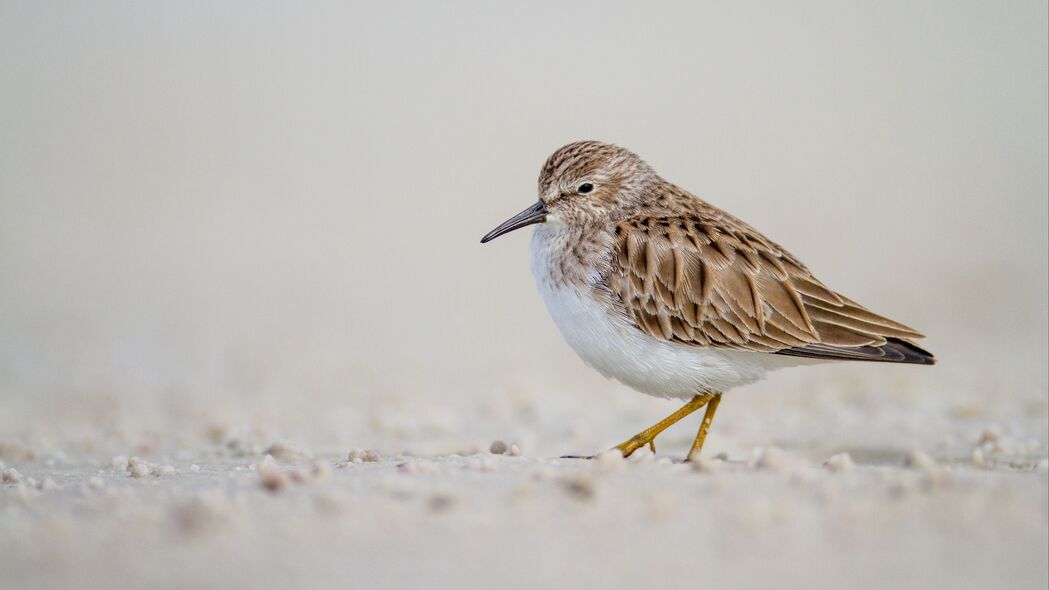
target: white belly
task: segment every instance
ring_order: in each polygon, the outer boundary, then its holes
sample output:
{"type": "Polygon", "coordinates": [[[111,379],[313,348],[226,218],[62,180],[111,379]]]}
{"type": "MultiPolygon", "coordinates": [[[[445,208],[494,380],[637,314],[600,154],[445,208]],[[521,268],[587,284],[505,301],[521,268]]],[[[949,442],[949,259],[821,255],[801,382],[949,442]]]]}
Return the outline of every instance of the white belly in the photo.
{"type": "Polygon", "coordinates": [[[532,244],[533,268],[539,290],[549,312],[564,338],[585,363],[606,377],[615,379],[643,393],[659,397],[689,399],[698,393],[721,392],[762,379],[770,369],[803,364],[803,359],[751,352],[714,349],[669,342],[654,338],[636,327],[626,318],[610,312],[605,306],[590,295],[589,289],[581,289],[568,285],[559,285],[550,279],[548,250],[553,246],[538,228],[532,244]]]}

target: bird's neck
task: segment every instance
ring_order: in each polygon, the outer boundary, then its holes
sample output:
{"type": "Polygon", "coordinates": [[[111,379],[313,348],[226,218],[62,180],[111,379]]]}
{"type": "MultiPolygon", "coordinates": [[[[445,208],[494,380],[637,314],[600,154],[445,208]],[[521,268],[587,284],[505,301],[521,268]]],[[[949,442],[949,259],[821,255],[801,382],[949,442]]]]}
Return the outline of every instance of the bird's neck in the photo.
{"type": "Polygon", "coordinates": [[[537,280],[554,288],[572,287],[579,289],[588,289],[600,281],[610,266],[612,243],[611,229],[598,226],[574,226],[556,222],[547,222],[537,227],[533,235],[531,247],[533,271],[537,280]]]}

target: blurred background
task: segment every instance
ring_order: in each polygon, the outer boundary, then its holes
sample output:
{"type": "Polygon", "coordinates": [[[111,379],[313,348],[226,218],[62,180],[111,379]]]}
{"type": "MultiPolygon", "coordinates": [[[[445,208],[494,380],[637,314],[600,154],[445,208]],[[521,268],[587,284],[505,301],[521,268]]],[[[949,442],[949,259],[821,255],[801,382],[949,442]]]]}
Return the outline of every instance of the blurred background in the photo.
{"type": "MultiPolygon", "coordinates": [[[[259,587],[274,583],[374,587],[455,579],[476,586],[480,570],[512,587],[674,586],[702,582],[822,587],[977,587],[1046,587],[1049,408],[1049,52],[1046,2],[332,2],[66,2],[6,0],[0,6],[0,567],[15,586],[259,587]],[[850,363],[784,372],[727,396],[704,453],[730,457],[726,475],[700,476],[668,459],[611,475],[549,458],[604,449],[671,412],[673,406],[600,378],[563,343],[537,295],[530,270],[527,231],[479,246],[480,235],[534,201],[538,169],[553,149],[581,138],[617,143],[638,153],[668,179],[747,221],[805,261],[825,283],[874,310],[926,332],[935,368],[850,363]],[[317,456],[337,467],[327,483],[270,496],[255,475],[267,453],[298,465],[317,456]],[[377,449],[383,459],[372,471],[345,463],[349,448],[377,449]],[[821,464],[844,451],[860,468],[835,480],[821,464]],[[522,457],[475,456],[496,438],[519,446],[522,457]],[[761,449],[771,445],[809,462],[799,472],[761,449]]],[[[660,454],[682,458],[696,427],[692,421],[661,436],[660,454]]]]}
{"type": "MultiPolygon", "coordinates": [[[[667,178],[746,220],[805,260],[824,281],[871,308],[926,331],[942,377],[977,367],[988,396],[1031,386],[1045,392],[1047,344],[1047,58],[1045,2],[912,3],[631,3],[250,3],[4,2],[0,14],[0,411],[9,421],[103,407],[109,419],[131,408],[162,413],[197,403],[236,415],[293,406],[299,416],[324,417],[397,395],[442,403],[452,409],[526,383],[630,397],[628,390],[590,373],[560,339],[534,288],[523,232],[481,248],[480,235],[533,200],[538,169],[550,151],[584,137],[618,143],[639,153],[667,178]]],[[[851,366],[850,375],[914,374],[922,369],[851,366]]]]}

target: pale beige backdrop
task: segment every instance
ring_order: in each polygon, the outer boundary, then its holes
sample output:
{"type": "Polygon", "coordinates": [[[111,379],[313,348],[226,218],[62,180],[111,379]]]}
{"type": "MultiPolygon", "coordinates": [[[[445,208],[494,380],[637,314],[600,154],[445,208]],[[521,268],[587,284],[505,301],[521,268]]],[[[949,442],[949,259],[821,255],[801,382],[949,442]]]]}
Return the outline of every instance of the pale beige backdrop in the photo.
{"type": "MultiPolygon", "coordinates": [[[[753,224],[806,261],[826,283],[875,310],[923,330],[940,363],[934,368],[853,366],[784,373],[725,402],[710,448],[745,453],[753,445],[934,451],[965,456],[949,441],[974,441],[989,423],[1033,442],[1028,458],[1044,455],[1049,325],[1047,15],[1045,2],[330,2],[3,2],[0,6],[0,438],[73,456],[72,443],[103,456],[204,445],[205,433],[247,429],[341,453],[351,446],[442,453],[499,436],[522,441],[527,455],[594,451],[671,410],[589,372],[562,342],[536,294],[529,267],[527,231],[479,246],[480,235],[534,200],[536,175],[547,154],[566,142],[589,138],[618,143],[639,153],[668,178],[753,224]],[[943,421],[975,413],[978,418],[947,436],[943,421]],[[525,407],[537,421],[524,425],[510,408],[525,407]],[[860,414],[838,411],[843,394],[860,414]],[[816,406],[791,413],[811,393],[816,406]]],[[[669,449],[688,445],[684,429],[669,449]]]]}
{"type": "MultiPolygon", "coordinates": [[[[531,281],[525,232],[480,247],[480,234],[533,200],[538,169],[550,151],[572,139],[595,138],[629,146],[674,181],[753,223],[800,256],[830,284],[873,308],[925,330],[945,372],[986,355],[1045,360],[1047,336],[1047,118],[1045,8],[1043,3],[840,3],[635,6],[631,3],[272,3],[22,3],[5,3],[0,14],[0,381],[6,396],[92,394],[128,387],[128,395],[245,386],[294,370],[320,380],[336,366],[424,367],[435,385],[486,384],[551,365],[571,372],[580,368],[548,320],[531,281]]],[[[1031,373],[1045,385],[1045,367],[1031,373]]]]}

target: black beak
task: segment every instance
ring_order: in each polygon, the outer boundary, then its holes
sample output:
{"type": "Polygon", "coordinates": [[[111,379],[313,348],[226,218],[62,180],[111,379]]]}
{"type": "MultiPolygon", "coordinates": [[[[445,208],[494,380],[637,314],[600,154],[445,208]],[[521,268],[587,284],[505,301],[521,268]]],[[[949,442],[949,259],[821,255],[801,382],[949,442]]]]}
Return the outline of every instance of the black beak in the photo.
{"type": "Polygon", "coordinates": [[[545,222],[547,213],[546,205],[541,200],[523,211],[507,220],[492,230],[481,239],[482,244],[486,243],[501,235],[529,225],[545,222]]]}

